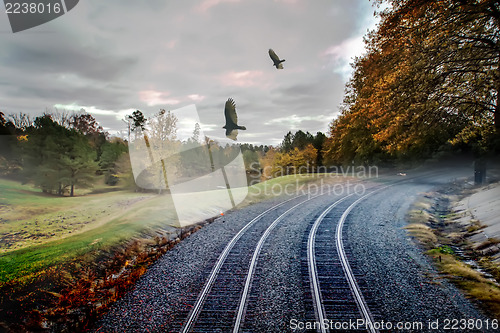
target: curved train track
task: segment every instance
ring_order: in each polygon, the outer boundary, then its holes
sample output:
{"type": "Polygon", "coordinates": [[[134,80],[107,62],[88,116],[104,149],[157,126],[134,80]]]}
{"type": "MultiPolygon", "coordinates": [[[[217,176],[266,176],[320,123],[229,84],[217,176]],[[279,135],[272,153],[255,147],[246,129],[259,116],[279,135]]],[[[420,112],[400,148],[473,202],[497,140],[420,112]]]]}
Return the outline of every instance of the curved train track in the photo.
{"type": "Polygon", "coordinates": [[[231,331],[235,332],[239,330],[245,316],[247,300],[260,252],[268,236],[277,224],[281,222],[288,213],[318,196],[311,197],[301,200],[305,196],[299,196],[287,200],[268,209],[251,220],[230,240],[220,255],[187,317],[187,321],[177,330],[182,332],[201,331],[231,331]],[[280,213],[279,208],[290,202],[296,203],[291,207],[280,213]],[[267,215],[272,217],[272,223],[266,223],[262,218],[267,215]]]}
{"type": "Polygon", "coordinates": [[[353,208],[362,201],[373,194],[390,186],[391,185],[378,188],[358,198],[345,208],[340,206],[349,196],[335,202],[322,212],[312,225],[307,238],[306,254],[302,260],[304,280],[309,282],[311,292],[306,292],[306,298],[309,308],[307,312],[309,321],[317,324],[317,331],[324,333],[329,332],[330,328],[348,330],[351,322],[357,322],[360,318],[367,331],[373,333],[378,332],[374,324],[374,317],[366,300],[361,287],[362,277],[351,264],[345,249],[343,229],[346,219],[353,208]]]}
{"type": "MultiPolygon", "coordinates": [[[[245,330],[245,320],[251,321],[254,316],[251,304],[252,294],[252,282],[259,278],[255,273],[263,247],[276,226],[285,219],[288,214],[308,202],[324,194],[300,200],[303,196],[287,200],[268,209],[251,220],[230,240],[214,265],[203,287],[189,313],[184,315],[187,320],[174,329],[181,332],[239,332],[245,330]],[[261,221],[263,217],[273,215],[270,222],[261,221]],[[285,210],[283,208],[288,202],[294,205],[285,210]]],[[[377,185],[375,189],[362,196],[355,193],[335,197],[334,201],[317,218],[310,221],[310,227],[302,261],[304,280],[306,288],[306,313],[307,319],[318,324],[317,331],[328,332],[330,327],[320,324],[329,321],[342,321],[363,319],[365,323],[374,323],[374,317],[364,296],[366,287],[355,267],[350,264],[348,250],[344,248],[343,226],[350,211],[360,202],[372,194],[388,187],[377,185]]],[[[368,332],[378,332],[374,327],[368,325],[368,332]]]]}

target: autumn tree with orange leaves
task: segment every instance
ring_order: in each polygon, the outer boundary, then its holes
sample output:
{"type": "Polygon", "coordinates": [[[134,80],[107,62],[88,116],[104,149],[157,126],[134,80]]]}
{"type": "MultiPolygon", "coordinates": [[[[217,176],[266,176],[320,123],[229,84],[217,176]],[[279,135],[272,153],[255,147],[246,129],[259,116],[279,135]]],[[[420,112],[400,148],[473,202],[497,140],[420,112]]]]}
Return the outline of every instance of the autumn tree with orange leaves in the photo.
{"type": "Polygon", "coordinates": [[[500,69],[500,5],[498,1],[420,0],[376,0],[377,5],[385,4],[389,6],[379,13],[381,20],[377,28],[366,36],[367,54],[355,60],[353,76],[348,84],[341,115],[331,123],[329,136],[324,149],[325,158],[330,163],[349,163],[354,160],[360,163],[371,163],[384,160],[426,158],[442,149],[471,150],[480,155],[498,148],[498,135],[500,131],[500,69]]]}

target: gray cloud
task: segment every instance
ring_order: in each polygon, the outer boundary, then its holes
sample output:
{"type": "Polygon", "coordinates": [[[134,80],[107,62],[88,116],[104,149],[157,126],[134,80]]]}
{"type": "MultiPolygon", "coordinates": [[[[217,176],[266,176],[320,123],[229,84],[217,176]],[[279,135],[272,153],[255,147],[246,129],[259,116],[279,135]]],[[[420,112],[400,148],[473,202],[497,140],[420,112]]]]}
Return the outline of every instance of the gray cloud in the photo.
{"type": "Polygon", "coordinates": [[[0,91],[1,109],[7,113],[27,112],[36,115],[56,105],[77,109],[83,107],[93,114],[102,125],[112,131],[124,128],[120,118],[129,110],[139,109],[150,115],[161,109],[174,109],[195,103],[202,123],[214,125],[204,131],[209,135],[222,135],[224,102],[230,97],[235,98],[240,122],[248,128],[237,137],[240,142],[277,144],[289,130],[326,131],[341,102],[347,75],[345,69],[350,56],[360,53],[359,38],[373,22],[371,3],[367,0],[308,1],[304,0],[233,0],[175,1],[153,0],[145,2],[130,0],[86,0],[62,17],[34,29],[16,34],[0,34],[2,45],[0,52],[0,91]],[[273,48],[285,61],[283,70],[275,70],[267,53],[268,48],[273,48]]]}
{"type": "Polygon", "coordinates": [[[106,80],[110,81],[116,79],[137,61],[130,57],[120,57],[107,55],[102,51],[90,48],[66,47],[57,46],[45,47],[43,45],[12,43],[7,46],[5,54],[0,59],[3,66],[21,69],[34,76],[40,73],[50,73],[54,75],[62,73],[71,73],[86,78],[97,80],[106,80]]]}

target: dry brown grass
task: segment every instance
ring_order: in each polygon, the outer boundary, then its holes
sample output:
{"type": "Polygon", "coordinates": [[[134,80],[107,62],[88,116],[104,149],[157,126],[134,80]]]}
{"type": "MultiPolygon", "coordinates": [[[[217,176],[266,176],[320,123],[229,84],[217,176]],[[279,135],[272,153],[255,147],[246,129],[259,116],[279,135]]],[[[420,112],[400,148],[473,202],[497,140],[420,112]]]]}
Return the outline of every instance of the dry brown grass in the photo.
{"type": "Polygon", "coordinates": [[[492,246],[494,246],[500,243],[500,240],[493,238],[489,238],[489,239],[479,244],[476,248],[478,250],[483,250],[488,248],[492,246]]]}
{"type": "Polygon", "coordinates": [[[491,281],[487,279],[480,273],[459,260],[453,255],[439,253],[437,250],[432,250],[428,252],[434,259],[434,262],[439,271],[462,290],[468,298],[478,300],[483,309],[497,318],[500,318],[500,288],[491,281]],[[438,260],[440,256],[442,260],[438,260]]]}
{"type": "MultiPolygon", "coordinates": [[[[409,224],[405,227],[409,232],[415,238],[428,250],[427,254],[432,257],[436,267],[441,275],[448,279],[464,292],[467,297],[478,301],[480,305],[485,311],[494,317],[500,319],[500,289],[496,283],[484,277],[484,275],[463,262],[453,254],[445,252],[446,246],[441,247],[441,244],[464,243],[467,236],[483,228],[479,221],[471,221],[471,225],[460,230],[457,224],[455,228],[448,227],[454,223],[451,216],[438,216],[431,211],[431,197],[427,196],[414,204],[413,209],[409,211],[408,218],[409,224]],[[446,230],[439,230],[431,228],[429,221],[436,221],[443,220],[448,226],[446,230]]],[[[500,277],[500,268],[498,264],[494,263],[487,257],[481,257],[481,253],[475,253],[479,259],[479,265],[499,281],[500,277]]],[[[485,248],[500,243],[496,240],[489,240],[479,246],[485,248]]]]}
{"type": "Polygon", "coordinates": [[[431,228],[424,224],[420,223],[413,223],[406,226],[405,229],[407,229],[412,236],[418,239],[421,243],[427,247],[433,247],[437,242],[437,237],[434,233],[431,228]]]}
{"type": "Polygon", "coordinates": [[[467,232],[471,234],[472,234],[480,230],[485,228],[486,226],[481,224],[480,221],[476,220],[472,220],[470,221],[471,225],[467,227],[467,232]]]}

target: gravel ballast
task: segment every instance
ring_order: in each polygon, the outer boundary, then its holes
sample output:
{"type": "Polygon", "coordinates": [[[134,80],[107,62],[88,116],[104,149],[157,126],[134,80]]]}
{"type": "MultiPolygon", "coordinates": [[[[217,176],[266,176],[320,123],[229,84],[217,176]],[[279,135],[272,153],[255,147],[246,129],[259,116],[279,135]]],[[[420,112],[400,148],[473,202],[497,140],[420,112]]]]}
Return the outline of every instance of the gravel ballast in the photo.
{"type": "MultiPolygon", "coordinates": [[[[386,321],[395,322],[421,321],[426,329],[429,321],[449,319],[485,319],[456,288],[442,280],[437,284],[434,278],[436,273],[428,260],[404,229],[407,209],[419,193],[427,191],[449,180],[451,176],[434,176],[430,181],[413,181],[393,186],[377,193],[363,201],[353,209],[345,223],[344,231],[348,249],[353,256],[352,263],[364,274],[363,279],[369,287],[370,305],[377,307],[377,314],[386,321]]],[[[230,240],[243,226],[260,213],[286,198],[263,202],[230,212],[188,237],[152,265],[130,292],[113,306],[109,312],[96,325],[96,332],[161,332],[176,331],[195,301],[219,255],[230,240]]],[[[252,282],[247,311],[249,316],[243,323],[243,330],[249,332],[282,332],[291,331],[290,320],[304,321],[304,285],[301,270],[301,256],[304,239],[310,225],[319,214],[336,199],[334,195],[325,195],[314,199],[292,211],[275,227],[264,245],[256,267],[256,277],[252,282]]],[[[267,215],[253,230],[256,239],[276,217],[303,199],[298,197],[267,215]]]]}

